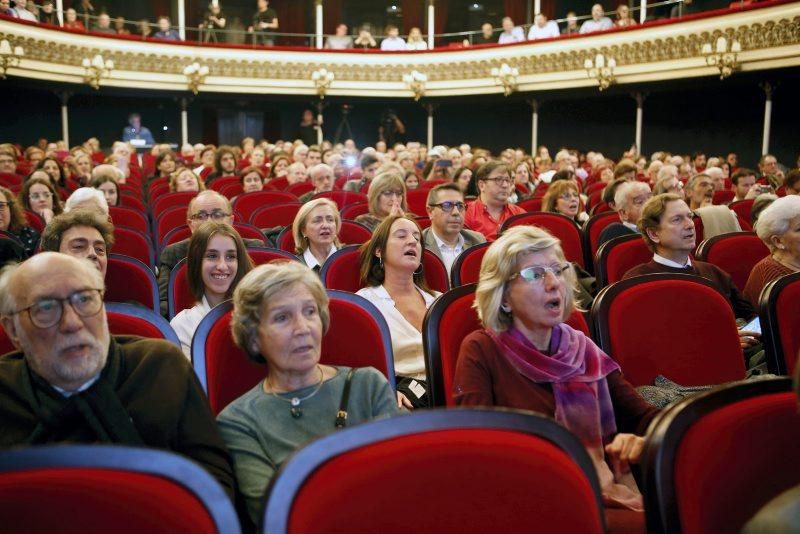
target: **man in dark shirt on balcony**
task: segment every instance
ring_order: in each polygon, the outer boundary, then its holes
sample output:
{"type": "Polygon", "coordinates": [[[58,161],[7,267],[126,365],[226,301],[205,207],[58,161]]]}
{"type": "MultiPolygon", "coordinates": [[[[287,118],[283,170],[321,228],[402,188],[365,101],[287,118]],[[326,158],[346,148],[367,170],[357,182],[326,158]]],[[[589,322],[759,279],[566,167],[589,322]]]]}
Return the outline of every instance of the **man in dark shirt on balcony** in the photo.
{"type": "Polygon", "coordinates": [[[273,9],[269,8],[269,0],[258,0],[257,5],[257,10],[253,17],[253,24],[248,28],[248,32],[254,33],[256,43],[268,46],[274,46],[274,34],[266,32],[265,30],[277,30],[279,26],[277,12],[273,9]]]}

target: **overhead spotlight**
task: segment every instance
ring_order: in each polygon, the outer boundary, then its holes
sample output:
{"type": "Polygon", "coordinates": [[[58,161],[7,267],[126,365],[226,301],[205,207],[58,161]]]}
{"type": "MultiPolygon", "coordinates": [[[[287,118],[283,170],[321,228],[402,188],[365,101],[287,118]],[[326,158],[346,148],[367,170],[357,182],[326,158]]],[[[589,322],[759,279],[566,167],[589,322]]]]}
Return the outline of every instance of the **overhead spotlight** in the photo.
{"type": "Polygon", "coordinates": [[[468,11],[473,12],[477,12],[484,11],[484,7],[483,4],[477,3],[470,3],[468,7],[468,11]]]}
{"type": "Polygon", "coordinates": [[[391,4],[393,5],[389,5],[386,9],[386,12],[390,14],[398,14],[402,12],[402,9],[395,4],[391,4]]]}

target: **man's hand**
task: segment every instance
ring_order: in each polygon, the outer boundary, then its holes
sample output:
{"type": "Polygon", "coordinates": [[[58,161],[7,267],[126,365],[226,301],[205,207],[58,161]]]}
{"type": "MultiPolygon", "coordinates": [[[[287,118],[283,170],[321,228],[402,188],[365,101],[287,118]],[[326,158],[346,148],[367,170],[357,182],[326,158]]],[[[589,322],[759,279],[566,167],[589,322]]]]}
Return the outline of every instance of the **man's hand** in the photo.
{"type": "Polygon", "coordinates": [[[414,409],[412,404],[406,396],[402,392],[397,391],[397,399],[399,408],[407,408],[409,411],[414,409]]]}
{"type": "Polygon", "coordinates": [[[623,433],[618,433],[612,441],[604,448],[611,464],[612,468],[615,473],[626,473],[630,471],[629,463],[635,464],[639,462],[644,446],[645,441],[642,437],[631,434],[623,433]]]}
{"type": "Polygon", "coordinates": [[[739,333],[740,340],[740,344],[743,350],[751,347],[759,343],[760,334],[756,332],[740,330],[739,333]]]}

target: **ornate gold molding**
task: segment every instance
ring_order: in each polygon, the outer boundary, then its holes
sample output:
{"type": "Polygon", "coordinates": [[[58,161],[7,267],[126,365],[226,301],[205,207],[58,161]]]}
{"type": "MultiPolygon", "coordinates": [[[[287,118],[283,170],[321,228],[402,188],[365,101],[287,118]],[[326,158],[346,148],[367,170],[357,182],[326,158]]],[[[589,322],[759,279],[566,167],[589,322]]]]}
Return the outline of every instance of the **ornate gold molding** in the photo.
{"type": "Polygon", "coordinates": [[[0,20],[0,37],[25,48],[25,57],[21,63],[7,72],[11,76],[82,84],[82,59],[99,53],[114,62],[115,68],[103,86],[180,91],[188,90],[183,70],[188,63],[199,62],[208,66],[211,73],[203,83],[202,91],[238,93],[287,94],[317,94],[311,78],[313,72],[323,68],[334,73],[336,82],[328,91],[328,95],[411,97],[402,74],[415,70],[427,75],[425,97],[497,93],[504,90],[495,84],[491,71],[505,63],[518,68],[517,91],[529,91],[588,86],[597,82],[586,77],[583,61],[599,53],[616,59],[615,77],[618,84],[713,75],[717,70],[708,66],[702,53],[702,44],[723,36],[740,41],[742,48],[739,58],[742,70],[757,70],[800,65],[800,2],[731,13],[719,16],[576,38],[512,46],[402,54],[371,54],[310,51],[254,50],[238,48],[214,48],[95,37],[0,20]]]}

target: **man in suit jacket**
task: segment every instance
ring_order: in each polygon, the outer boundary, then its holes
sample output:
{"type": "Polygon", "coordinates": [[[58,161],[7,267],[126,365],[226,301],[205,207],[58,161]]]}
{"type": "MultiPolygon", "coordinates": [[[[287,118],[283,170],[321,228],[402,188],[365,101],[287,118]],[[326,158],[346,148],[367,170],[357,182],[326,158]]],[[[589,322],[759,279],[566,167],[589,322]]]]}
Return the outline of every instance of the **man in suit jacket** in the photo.
{"type": "Polygon", "coordinates": [[[422,234],[424,247],[430,250],[444,261],[449,275],[452,265],[457,257],[465,250],[472,246],[485,242],[486,238],[482,234],[464,228],[464,219],[465,207],[463,194],[457,185],[447,182],[431,189],[428,196],[426,209],[431,221],[431,226],[425,229],[422,234]]]}
{"type": "Polygon", "coordinates": [[[621,184],[617,189],[614,196],[614,203],[621,222],[610,224],[600,234],[598,246],[617,237],[639,233],[637,226],[637,222],[641,214],[643,206],[652,195],[650,188],[645,182],[631,181],[621,184]]]}

